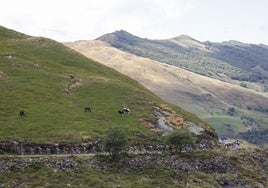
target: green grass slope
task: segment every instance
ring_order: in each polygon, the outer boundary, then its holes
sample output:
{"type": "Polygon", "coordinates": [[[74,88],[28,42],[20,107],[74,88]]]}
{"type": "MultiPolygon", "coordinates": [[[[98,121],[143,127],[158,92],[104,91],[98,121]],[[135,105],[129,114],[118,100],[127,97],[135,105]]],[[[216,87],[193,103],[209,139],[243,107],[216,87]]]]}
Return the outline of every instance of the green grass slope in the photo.
{"type": "MultiPolygon", "coordinates": [[[[143,125],[143,121],[152,118],[150,111],[153,107],[162,105],[164,102],[151,92],[140,85],[135,81],[113,70],[85,57],[61,44],[46,38],[34,37],[27,36],[0,26],[0,142],[9,139],[25,142],[47,143],[62,142],[80,142],[84,139],[94,139],[102,136],[111,127],[118,127],[126,130],[129,139],[135,139],[134,132],[139,132],[149,137],[155,134],[143,125]],[[126,117],[121,117],[117,111],[123,107],[128,107],[133,111],[126,117]],[[92,107],[92,112],[88,113],[84,113],[84,107],[88,106],[92,107]],[[19,116],[20,109],[25,109],[25,114],[24,118],[19,116]]],[[[172,108],[186,118],[206,126],[208,126],[193,115],[173,106],[172,108]]]]}

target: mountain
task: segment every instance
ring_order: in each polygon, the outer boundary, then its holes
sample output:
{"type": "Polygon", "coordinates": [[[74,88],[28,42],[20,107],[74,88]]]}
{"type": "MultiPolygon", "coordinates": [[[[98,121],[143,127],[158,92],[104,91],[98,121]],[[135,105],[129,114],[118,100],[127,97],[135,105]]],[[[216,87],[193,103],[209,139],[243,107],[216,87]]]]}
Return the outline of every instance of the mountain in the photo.
{"type": "Polygon", "coordinates": [[[195,116],[175,106],[169,105],[151,92],[133,80],[74,51],[60,43],[44,38],[27,36],[0,26],[0,94],[0,99],[1,103],[0,108],[0,142],[3,143],[7,140],[12,140],[23,143],[39,143],[51,144],[60,142],[63,143],[80,143],[87,140],[96,140],[102,137],[110,127],[118,127],[126,131],[131,142],[142,142],[146,139],[149,143],[152,137],[159,138],[160,135],[168,133],[158,125],[158,119],[163,117],[167,121],[162,125],[169,128],[168,130],[194,125],[203,127],[204,135],[206,131],[215,136],[209,136],[211,143],[217,141],[217,136],[212,128],[195,116]],[[131,114],[121,117],[117,112],[124,107],[131,108],[131,114]],[[92,112],[84,112],[85,107],[90,107],[92,112]],[[22,108],[25,115],[20,117],[19,112],[22,108]],[[169,113],[164,114],[164,111],[169,113]]]}
{"type": "Polygon", "coordinates": [[[230,41],[221,43],[201,42],[184,35],[170,39],[164,40],[155,40],[143,39],[121,30],[116,32],[104,35],[96,39],[106,42],[112,46],[127,52],[129,52],[142,57],[146,57],[158,61],[177,66],[196,73],[224,81],[235,83],[239,85],[242,84],[246,87],[259,91],[267,92],[268,84],[267,78],[268,64],[268,46],[263,45],[245,44],[235,41],[230,41]]]}
{"type": "MultiPolygon", "coordinates": [[[[231,77],[222,73],[210,74],[210,77],[205,75],[207,68],[201,67],[196,62],[200,56],[208,53],[211,54],[213,49],[208,47],[207,43],[202,43],[187,36],[183,35],[172,39],[159,41],[139,38],[124,31],[118,31],[114,33],[105,35],[94,41],[78,41],[74,43],[67,43],[66,45],[93,59],[94,59],[136,80],[165,100],[182,107],[195,114],[200,118],[212,125],[220,136],[237,137],[241,137],[247,139],[253,143],[267,147],[268,137],[265,133],[268,128],[268,116],[267,112],[268,106],[267,93],[256,91],[263,83],[232,80],[231,77]],[[161,61],[162,57],[168,60],[180,62],[186,60],[188,65],[192,64],[194,69],[203,69],[204,73],[198,74],[180,67],[177,65],[166,64],[161,61]],[[142,55],[136,56],[135,53],[147,54],[152,55],[148,58],[141,58],[142,55]],[[150,60],[158,57],[160,61],[150,60]],[[163,55],[165,51],[171,51],[165,55],[163,55]],[[253,136],[261,134],[263,136],[253,136]],[[198,57],[194,57],[197,53],[198,57]],[[175,56],[168,56],[171,54],[175,56]],[[131,51],[132,53],[126,52],[131,51]]],[[[212,64],[208,64],[213,71],[214,67],[223,69],[223,66],[215,63],[221,60],[216,60],[212,64]]],[[[229,66],[231,70],[238,69],[225,62],[224,67],[229,66]]],[[[263,65],[257,65],[254,69],[262,70],[263,65]]],[[[233,45],[239,42],[234,42],[229,42],[233,45]]]]}

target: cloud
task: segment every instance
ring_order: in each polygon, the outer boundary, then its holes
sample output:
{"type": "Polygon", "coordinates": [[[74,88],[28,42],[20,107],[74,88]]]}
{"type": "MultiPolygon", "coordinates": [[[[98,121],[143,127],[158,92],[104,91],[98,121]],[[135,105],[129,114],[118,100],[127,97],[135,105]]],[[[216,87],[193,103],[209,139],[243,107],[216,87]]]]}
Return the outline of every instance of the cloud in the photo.
{"type": "Polygon", "coordinates": [[[60,41],[84,39],[92,39],[98,37],[102,34],[120,29],[122,29],[141,35],[147,35],[144,33],[151,33],[148,35],[155,37],[159,37],[158,35],[168,35],[172,32],[166,33],[168,31],[161,27],[169,27],[184,16],[189,13],[192,9],[191,1],[187,0],[157,0],[153,1],[147,0],[117,0],[113,1],[99,0],[78,0],[72,1],[48,0],[44,1],[28,0],[23,1],[17,0],[9,0],[2,4],[0,11],[0,16],[2,20],[0,24],[12,28],[17,29],[28,34],[46,36],[60,41]]]}
{"type": "Polygon", "coordinates": [[[260,31],[263,32],[268,32],[268,25],[261,25],[259,28],[260,31]]]}
{"type": "Polygon", "coordinates": [[[258,42],[267,43],[268,40],[265,32],[267,31],[267,13],[266,8],[268,4],[266,0],[250,1],[238,0],[234,1],[230,0],[223,1],[201,0],[119,0],[47,0],[41,1],[33,0],[10,0],[1,2],[0,11],[0,25],[31,35],[48,37],[60,41],[88,40],[93,39],[107,33],[122,29],[144,38],[161,39],[169,38],[177,36],[181,34],[187,34],[198,40],[207,40],[218,41],[234,39],[250,42],[258,42]]]}
{"type": "Polygon", "coordinates": [[[109,9],[102,15],[101,26],[103,30],[107,30],[104,33],[113,31],[117,29],[123,29],[128,31],[134,34],[144,37],[155,38],[171,36],[174,32],[174,27],[179,20],[184,18],[188,14],[192,11],[192,6],[191,1],[181,0],[157,0],[153,1],[139,0],[134,1],[123,1],[115,6],[111,9],[109,9]]]}

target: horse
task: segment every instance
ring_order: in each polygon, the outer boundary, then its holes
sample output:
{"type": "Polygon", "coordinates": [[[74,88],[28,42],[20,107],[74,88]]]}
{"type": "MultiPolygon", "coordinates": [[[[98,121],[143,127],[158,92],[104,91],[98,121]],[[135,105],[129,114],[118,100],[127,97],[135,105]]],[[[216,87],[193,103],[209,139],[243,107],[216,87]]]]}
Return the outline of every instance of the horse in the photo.
{"type": "Polygon", "coordinates": [[[121,110],[126,114],[130,113],[130,109],[129,108],[125,108],[125,107],[121,110]]]}
{"type": "Polygon", "coordinates": [[[125,116],[123,115],[125,114],[123,110],[118,110],[118,112],[121,116],[125,116]]]}
{"type": "Polygon", "coordinates": [[[91,108],[89,107],[85,107],[84,110],[84,112],[91,112],[91,108]]]}
{"type": "Polygon", "coordinates": [[[21,117],[25,115],[25,113],[23,109],[21,109],[19,113],[19,114],[21,117]]]}
{"type": "Polygon", "coordinates": [[[121,116],[125,116],[123,115],[130,113],[130,109],[128,108],[124,108],[126,107],[122,108],[122,110],[119,110],[118,112],[121,116]]]}

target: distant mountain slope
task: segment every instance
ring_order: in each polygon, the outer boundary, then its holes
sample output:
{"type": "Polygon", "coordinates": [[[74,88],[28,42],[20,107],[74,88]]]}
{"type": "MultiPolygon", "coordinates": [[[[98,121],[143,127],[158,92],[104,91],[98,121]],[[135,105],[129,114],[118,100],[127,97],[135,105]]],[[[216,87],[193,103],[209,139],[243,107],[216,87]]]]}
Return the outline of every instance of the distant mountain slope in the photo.
{"type": "Polygon", "coordinates": [[[220,43],[204,42],[200,42],[184,35],[175,38],[164,40],[157,40],[143,39],[121,30],[108,34],[102,36],[97,39],[105,42],[116,48],[144,57],[174,65],[191,71],[203,75],[244,86],[255,90],[267,92],[268,90],[268,46],[262,45],[245,44],[234,41],[220,43]]]}
{"type": "Polygon", "coordinates": [[[150,138],[155,137],[157,138],[165,132],[159,128],[157,122],[158,118],[168,119],[171,123],[166,122],[165,125],[171,129],[175,128],[188,127],[192,123],[203,128],[205,134],[209,133],[207,141],[214,142],[217,137],[213,129],[195,116],[175,106],[168,105],[158,97],[132,79],[121,74],[88,58],[61,44],[52,40],[40,37],[35,37],[27,36],[0,26],[0,141],[1,143],[8,139],[26,143],[80,143],[85,140],[95,140],[103,136],[110,127],[117,127],[125,130],[130,141],[137,142],[151,142],[150,138]],[[121,117],[117,111],[124,107],[131,108],[131,113],[125,117],[121,117]],[[25,115],[20,118],[19,111],[24,108],[25,115]],[[89,107],[93,110],[90,112],[84,112],[84,107],[89,107]],[[160,114],[159,117],[154,115],[155,110],[160,114]],[[170,113],[164,115],[162,111],[170,113]]]}
{"type": "MultiPolygon", "coordinates": [[[[259,126],[263,129],[267,129],[268,116],[257,111],[250,110],[247,108],[258,109],[259,107],[268,108],[268,97],[264,94],[255,92],[246,88],[193,73],[175,66],[170,65],[144,58],[116,49],[101,41],[96,40],[94,41],[79,41],[72,43],[66,43],[66,45],[95,60],[115,69],[124,74],[136,80],[143,85],[148,88],[162,98],[170,102],[183,107],[199,116],[201,118],[211,123],[220,135],[231,136],[237,136],[239,133],[254,129],[259,126]],[[235,107],[235,113],[228,112],[235,107]],[[251,122],[251,126],[249,121],[253,119],[256,124],[251,122]]],[[[204,47],[196,42],[194,45],[201,49],[204,47]]],[[[190,44],[193,45],[192,39],[190,44]]]]}

